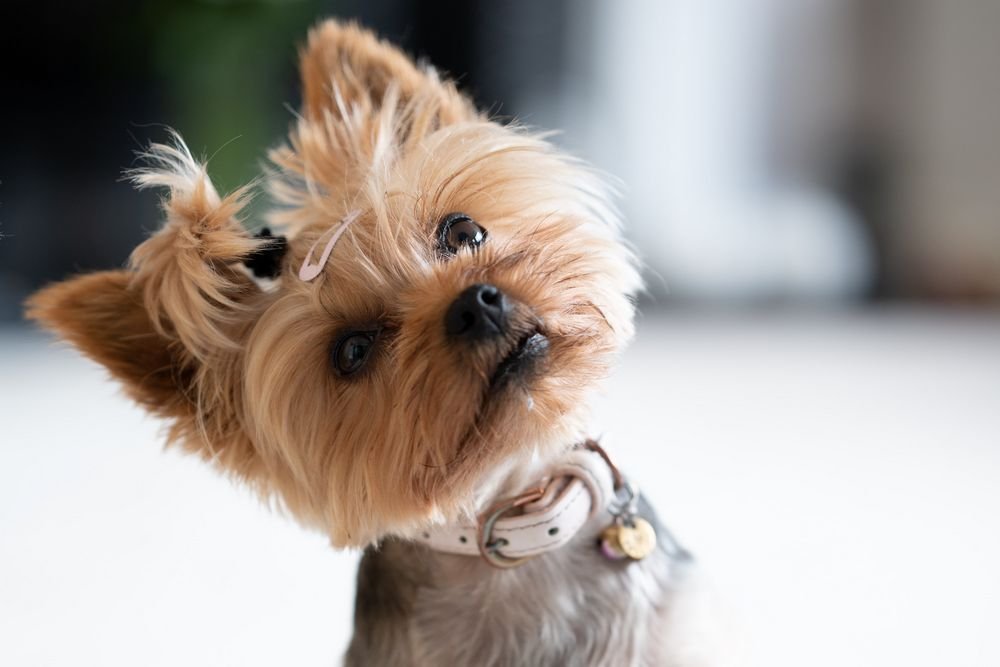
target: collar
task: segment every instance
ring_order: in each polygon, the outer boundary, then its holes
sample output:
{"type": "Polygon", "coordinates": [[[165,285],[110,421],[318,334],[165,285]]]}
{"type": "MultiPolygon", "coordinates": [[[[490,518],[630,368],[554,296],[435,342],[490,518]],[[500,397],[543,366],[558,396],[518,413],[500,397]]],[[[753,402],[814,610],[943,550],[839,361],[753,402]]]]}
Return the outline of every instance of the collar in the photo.
{"type": "Polygon", "coordinates": [[[482,557],[491,565],[501,568],[513,567],[531,558],[559,548],[570,542],[592,517],[605,513],[607,518],[615,515],[616,492],[624,486],[624,480],[604,451],[596,442],[588,441],[570,452],[568,456],[534,487],[517,496],[499,501],[484,512],[475,523],[464,522],[431,528],[423,532],[418,540],[437,551],[453,554],[482,557]]]}

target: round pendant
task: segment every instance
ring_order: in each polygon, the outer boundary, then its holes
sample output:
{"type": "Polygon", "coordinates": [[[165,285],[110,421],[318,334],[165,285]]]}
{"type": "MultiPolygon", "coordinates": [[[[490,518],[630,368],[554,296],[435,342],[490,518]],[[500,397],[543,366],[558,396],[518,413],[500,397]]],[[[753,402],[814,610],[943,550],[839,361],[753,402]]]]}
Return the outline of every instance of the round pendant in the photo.
{"type": "Polygon", "coordinates": [[[650,523],[641,517],[634,517],[630,525],[624,525],[618,526],[617,541],[621,551],[629,557],[635,560],[640,560],[648,556],[656,547],[656,532],[650,523]]]}
{"type": "Polygon", "coordinates": [[[628,557],[622,549],[618,538],[620,526],[617,524],[613,524],[604,530],[601,537],[600,544],[601,551],[604,556],[611,560],[622,560],[628,557]]]}

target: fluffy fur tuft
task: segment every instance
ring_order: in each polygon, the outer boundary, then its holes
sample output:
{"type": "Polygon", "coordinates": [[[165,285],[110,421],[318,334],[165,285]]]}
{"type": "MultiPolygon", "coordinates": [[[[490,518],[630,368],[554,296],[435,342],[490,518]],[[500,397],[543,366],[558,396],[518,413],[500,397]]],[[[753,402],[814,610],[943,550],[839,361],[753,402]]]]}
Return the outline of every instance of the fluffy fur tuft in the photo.
{"type": "Polygon", "coordinates": [[[231,267],[258,249],[260,242],[247,234],[237,217],[251,191],[249,185],[221,199],[209,178],[205,165],[195,161],[179,134],[171,133],[172,144],[153,144],[141,156],[148,166],[129,172],[130,179],[140,188],[162,187],[169,190],[162,203],[166,222],[161,230],[135,249],[130,260],[135,282],[142,285],[146,307],[158,332],[166,338],[178,338],[183,350],[202,362],[222,350],[237,348],[240,342],[233,337],[232,328],[246,310],[241,299],[248,292],[248,284],[231,267]]]}

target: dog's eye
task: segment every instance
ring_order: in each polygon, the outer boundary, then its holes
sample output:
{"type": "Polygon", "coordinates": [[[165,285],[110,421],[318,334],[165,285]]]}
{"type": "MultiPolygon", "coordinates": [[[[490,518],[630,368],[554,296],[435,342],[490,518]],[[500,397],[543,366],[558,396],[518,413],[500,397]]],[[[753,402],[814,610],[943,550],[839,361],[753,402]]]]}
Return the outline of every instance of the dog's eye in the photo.
{"type": "Polygon", "coordinates": [[[338,374],[345,377],[354,374],[362,368],[368,359],[376,337],[376,332],[351,332],[339,337],[332,350],[332,365],[338,374]]]}
{"type": "Polygon", "coordinates": [[[478,224],[467,215],[462,213],[451,213],[444,217],[439,225],[438,238],[439,251],[445,255],[455,255],[462,247],[469,247],[475,250],[484,243],[488,235],[487,230],[478,224]]]}

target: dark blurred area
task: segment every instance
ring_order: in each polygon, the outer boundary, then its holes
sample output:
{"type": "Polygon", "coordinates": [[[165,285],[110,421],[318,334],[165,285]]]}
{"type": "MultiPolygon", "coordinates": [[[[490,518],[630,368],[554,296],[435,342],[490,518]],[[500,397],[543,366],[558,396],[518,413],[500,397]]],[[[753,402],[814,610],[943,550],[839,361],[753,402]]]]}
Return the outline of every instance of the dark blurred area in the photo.
{"type": "MultiPolygon", "coordinates": [[[[626,228],[650,268],[650,290],[658,303],[746,305],[922,301],[996,303],[1000,293],[1000,92],[999,4],[974,1],[757,0],[736,4],[675,0],[663,3],[503,2],[186,0],[174,2],[7,2],[0,11],[0,92],[0,321],[18,320],[23,299],[39,285],[74,272],[120,266],[159,220],[156,193],[138,193],[120,178],[142,146],[176,127],[195,153],[211,158],[209,170],[221,191],[234,188],[256,177],[267,148],[281,140],[298,105],[296,50],[311,23],[325,16],[356,19],[456,78],[484,109],[547,129],[563,129],[556,141],[624,180],[626,228]]],[[[259,199],[250,214],[259,215],[267,203],[259,199]]]]}

